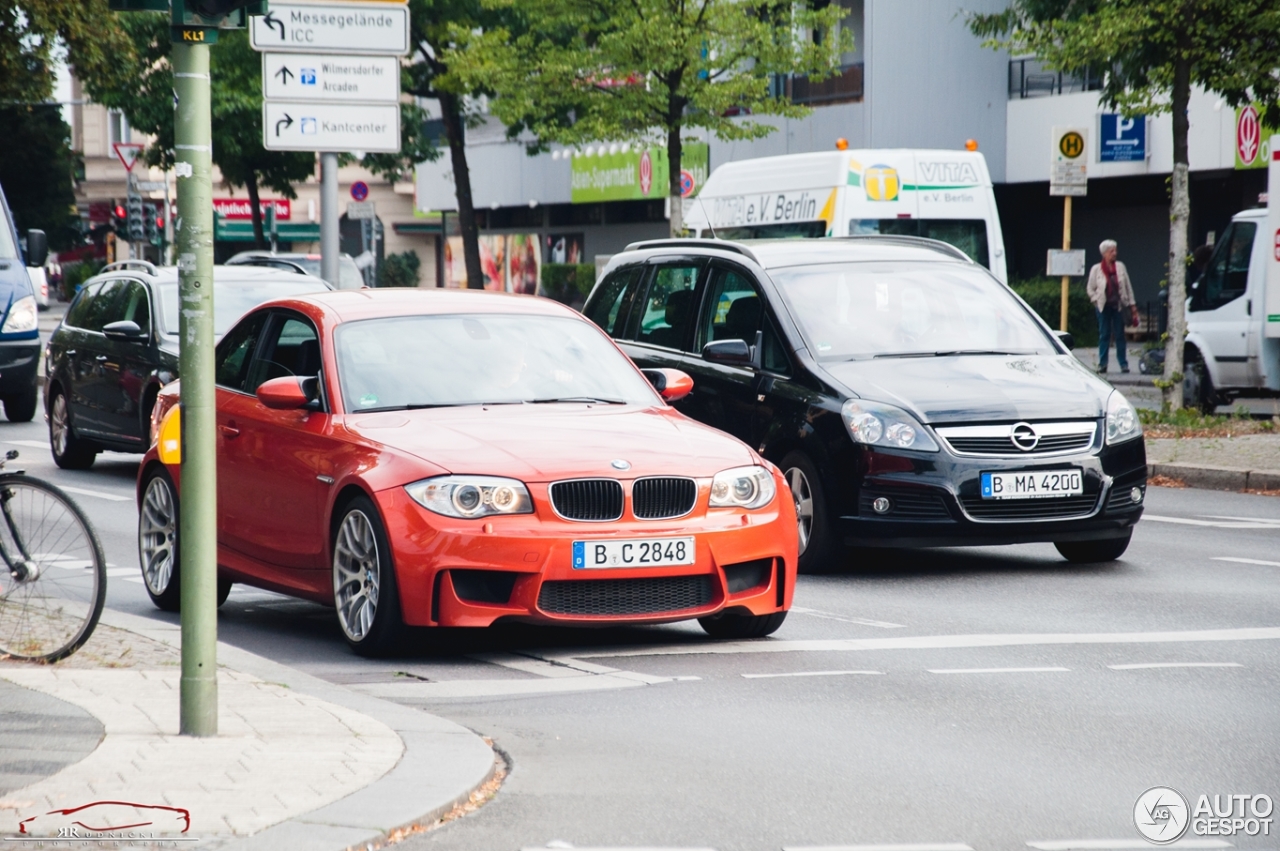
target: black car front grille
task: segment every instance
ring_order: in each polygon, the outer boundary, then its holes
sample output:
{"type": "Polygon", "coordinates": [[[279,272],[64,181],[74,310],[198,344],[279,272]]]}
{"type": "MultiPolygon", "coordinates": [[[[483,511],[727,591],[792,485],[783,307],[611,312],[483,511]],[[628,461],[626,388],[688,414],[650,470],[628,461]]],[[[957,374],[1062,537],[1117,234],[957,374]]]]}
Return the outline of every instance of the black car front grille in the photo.
{"type": "Polygon", "coordinates": [[[695,480],[682,478],[647,478],[634,481],[632,492],[632,512],[637,519],[654,520],[681,517],[692,511],[697,497],[697,486],[695,480]]]}
{"type": "Polygon", "coordinates": [[[681,611],[705,607],[713,601],[714,591],[711,577],[706,575],[630,579],[576,580],[556,580],[543,582],[538,599],[538,606],[542,611],[553,614],[589,616],[650,614],[681,611]]]}
{"type": "Polygon", "coordinates": [[[975,519],[1005,521],[1068,519],[1089,515],[1094,509],[1098,501],[1098,493],[1067,497],[1054,497],[1031,499],[985,499],[976,496],[962,497],[961,501],[966,512],[975,519]]]}
{"type": "Polygon", "coordinates": [[[623,512],[623,490],[619,481],[608,479],[589,479],[553,483],[550,488],[551,503],[556,512],[565,519],[583,521],[609,521],[619,519],[623,512]]]}
{"type": "Polygon", "coordinates": [[[1034,449],[1025,451],[1015,445],[1009,437],[950,437],[946,440],[956,452],[975,455],[1034,455],[1061,452],[1085,450],[1093,444],[1093,433],[1078,434],[1052,435],[1042,436],[1034,449]]]}
{"type": "Polygon", "coordinates": [[[902,488],[863,488],[859,497],[859,516],[870,518],[913,520],[950,520],[951,516],[941,495],[933,490],[902,488]],[[888,512],[878,513],[873,508],[875,500],[882,497],[889,500],[890,506],[888,512]]]}

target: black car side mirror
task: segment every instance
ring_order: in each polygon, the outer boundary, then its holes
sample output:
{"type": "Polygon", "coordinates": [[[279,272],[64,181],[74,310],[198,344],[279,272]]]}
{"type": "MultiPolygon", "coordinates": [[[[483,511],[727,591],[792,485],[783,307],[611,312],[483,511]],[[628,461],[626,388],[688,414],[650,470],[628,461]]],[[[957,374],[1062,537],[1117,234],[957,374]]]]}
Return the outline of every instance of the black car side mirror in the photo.
{"type": "Polygon", "coordinates": [[[1071,333],[1064,331],[1055,331],[1054,333],[1061,343],[1069,350],[1074,349],[1074,338],[1071,333]]]}
{"type": "Polygon", "coordinates": [[[48,259],[48,241],[46,233],[42,230],[32,229],[27,232],[26,245],[26,266],[31,267],[43,267],[48,259]]]}
{"type": "Polygon", "coordinates": [[[130,320],[121,320],[103,326],[102,332],[107,339],[122,342],[145,342],[149,336],[143,331],[137,323],[130,320]]]}
{"type": "Polygon", "coordinates": [[[710,342],[704,345],[701,353],[704,360],[714,363],[736,366],[751,366],[753,362],[751,347],[742,339],[728,339],[710,342]]]}

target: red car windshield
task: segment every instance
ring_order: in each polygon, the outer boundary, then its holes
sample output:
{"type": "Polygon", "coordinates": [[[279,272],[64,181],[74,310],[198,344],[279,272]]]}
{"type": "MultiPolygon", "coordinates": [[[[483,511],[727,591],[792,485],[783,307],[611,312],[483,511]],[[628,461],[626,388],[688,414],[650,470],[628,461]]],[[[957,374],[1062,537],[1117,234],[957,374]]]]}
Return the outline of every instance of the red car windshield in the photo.
{"type": "Polygon", "coordinates": [[[488,404],[550,403],[579,401],[647,405],[657,404],[658,396],[645,379],[593,324],[567,317],[491,314],[392,317],[344,323],[336,329],[335,342],[344,407],[351,412],[488,404]]]}

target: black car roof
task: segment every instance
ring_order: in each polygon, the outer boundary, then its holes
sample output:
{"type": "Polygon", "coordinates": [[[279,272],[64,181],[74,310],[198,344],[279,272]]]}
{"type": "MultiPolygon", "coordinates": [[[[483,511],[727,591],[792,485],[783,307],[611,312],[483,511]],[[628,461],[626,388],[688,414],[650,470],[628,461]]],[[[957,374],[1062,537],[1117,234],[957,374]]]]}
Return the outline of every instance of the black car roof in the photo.
{"type": "Polygon", "coordinates": [[[959,249],[947,243],[922,237],[887,235],[859,235],[855,236],[817,239],[775,239],[753,240],[691,239],[650,240],[629,244],[625,250],[646,252],[669,251],[737,255],[751,260],[766,269],[818,263],[894,261],[929,262],[973,262],[959,249]]]}

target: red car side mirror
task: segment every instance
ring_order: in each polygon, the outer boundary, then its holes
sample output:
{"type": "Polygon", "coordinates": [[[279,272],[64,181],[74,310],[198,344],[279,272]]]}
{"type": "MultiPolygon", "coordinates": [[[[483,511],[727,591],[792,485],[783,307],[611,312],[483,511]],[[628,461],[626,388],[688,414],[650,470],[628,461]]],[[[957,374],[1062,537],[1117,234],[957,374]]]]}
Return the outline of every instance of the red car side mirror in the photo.
{"type": "Polygon", "coordinates": [[[268,408],[282,410],[290,410],[302,408],[309,404],[313,397],[304,386],[305,379],[293,376],[286,376],[265,381],[257,388],[256,395],[259,401],[268,408]]]}
{"type": "Polygon", "coordinates": [[[689,395],[694,387],[693,379],[686,373],[676,369],[662,368],[660,369],[646,369],[642,371],[662,397],[668,403],[677,401],[689,395]]]}

